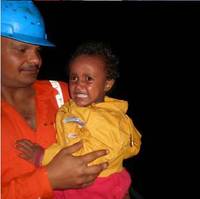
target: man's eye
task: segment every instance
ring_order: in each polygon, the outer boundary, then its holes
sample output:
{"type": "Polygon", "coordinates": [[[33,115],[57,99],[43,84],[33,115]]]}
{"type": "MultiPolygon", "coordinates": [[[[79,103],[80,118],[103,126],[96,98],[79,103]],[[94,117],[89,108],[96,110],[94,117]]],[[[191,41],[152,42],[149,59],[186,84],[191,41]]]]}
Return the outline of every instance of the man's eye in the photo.
{"type": "Polygon", "coordinates": [[[38,48],[36,51],[37,54],[40,55],[42,54],[42,48],[38,48]]]}
{"type": "Polygon", "coordinates": [[[17,50],[20,52],[25,53],[26,51],[26,49],[24,48],[18,48],[17,50]]]}

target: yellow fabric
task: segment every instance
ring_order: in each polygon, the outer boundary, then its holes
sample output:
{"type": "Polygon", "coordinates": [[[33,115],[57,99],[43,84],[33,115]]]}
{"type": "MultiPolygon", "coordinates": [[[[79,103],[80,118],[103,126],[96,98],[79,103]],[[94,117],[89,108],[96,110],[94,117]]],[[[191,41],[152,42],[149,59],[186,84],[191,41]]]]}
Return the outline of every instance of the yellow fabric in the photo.
{"type": "Polygon", "coordinates": [[[53,145],[46,150],[44,155],[43,164],[47,164],[56,154],[63,147],[71,145],[83,139],[83,148],[73,154],[73,155],[77,156],[85,154],[94,151],[102,149],[109,149],[109,154],[96,160],[91,163],[96,164],[108,161],[110,166],[100,174],[101,177],[110,175],[110,174],[121,171],[123,168],[122,164],[123,160],[130,157],[135,155],[139,152],[141,143],[141,136],[135,127],[132,121],[126,114],[128,104],[126,101],[105,97],[105,101],[101,103],[93,104],[88,107],[79,107],[71,100],[64,104],[59,110],[57,114],[56,122],[57,134],[57,143],[53,145]],[[82,127],[82,123],[73,122],[67,121],[73,117],[79,118],[84,124],[82,127]],[[133,140],[132,145],[131,144],[131,140],[133,140]]]}

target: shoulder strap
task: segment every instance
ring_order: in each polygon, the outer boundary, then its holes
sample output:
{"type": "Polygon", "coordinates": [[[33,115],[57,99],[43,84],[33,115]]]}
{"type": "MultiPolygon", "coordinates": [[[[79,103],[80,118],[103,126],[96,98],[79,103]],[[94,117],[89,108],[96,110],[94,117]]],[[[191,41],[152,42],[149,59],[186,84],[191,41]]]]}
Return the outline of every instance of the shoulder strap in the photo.
{"type": "Polygon", "coordinates": [[[61,87],[58,81],[50,80],[48,81],[51,83],[52,87],[56,89],[58,93],[57,94],[55,97],[56,97],[56,99],[58,107],[60,107],[64,104],[64,100],[61,87]]]}

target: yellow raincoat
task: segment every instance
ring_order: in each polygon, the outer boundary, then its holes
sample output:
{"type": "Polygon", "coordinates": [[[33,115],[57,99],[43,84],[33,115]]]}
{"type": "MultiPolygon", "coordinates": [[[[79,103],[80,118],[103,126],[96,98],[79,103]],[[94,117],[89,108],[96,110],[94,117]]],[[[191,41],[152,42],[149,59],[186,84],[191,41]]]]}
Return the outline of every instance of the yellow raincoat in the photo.
{"type": "Polygon", "coordinates": [[[69,146],[81,140],[83,141],[83,147],[79,151],[74,153],[73,155],[77,156],[85,154],[94,151],[104,149],[109,149],[109,154],[98,159],[92,162],[92,164],[96,164],[108,161],[110,166],[100,174],[100,177],[108,176],[116,172],[120,172],[123,168],[122,164],[123,160],[135,155],[139,152],[141,143],[141,136],[135,127],[131,119],[126,114],[128,108],[128,104],[126,101],[115,99],[109,97],[105,97],[105,101],[100,103],[93,104],[87,107],[79,107],[71,100],[64,104],[59,110],[57,114],[56,120],[57,136],[57,142],[48,148],[45,152],[42,164],[46,164],[64,147],[69,146]]]}

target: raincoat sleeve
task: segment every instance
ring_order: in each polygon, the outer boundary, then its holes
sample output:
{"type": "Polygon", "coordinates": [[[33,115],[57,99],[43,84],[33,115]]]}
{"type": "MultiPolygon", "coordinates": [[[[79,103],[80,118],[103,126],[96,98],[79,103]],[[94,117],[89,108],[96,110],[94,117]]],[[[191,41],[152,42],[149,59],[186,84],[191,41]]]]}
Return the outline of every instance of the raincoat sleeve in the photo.
{"type": "Polygon", "coordinates": [[[124,153],[124,158],[126,159],[133,156],[137,155],[139,153],[141,145],[141,135],[134,125],[132,120],[127,116],[126,117],[127,129],[130,135],[129,146],[124,153]]]}
{"type": "MultiPolygon", "coordinates": [[[[42,161],[42,165],[47,165],[56,155],[59,151],[68,146],[69,146],[69,143],[67,146],[67,140],[66,133],[68,132],[69,128],[66,129],[62,123],[64,117],[68,115],[62,110],[65,109],[65,106],[62,106],[57,113],[56,118],[56,143],[53,144],[46,149],[45,150],[44,155],[42,161]]],[[[70,146],[72,144],[74,143],[70,143],[70,146]]]]}
{"type": "Polygon", "coordinates": [[[42,160],[42,165],[47,165],[50,161],[51,163],[51,161],[56,155],[60,150],[64,148],[65,147],[61,145],[58,143],[54,143],[56,144],[52,144],[51,146],[46,149],[45,148],[45,152],[42,160]]]}

